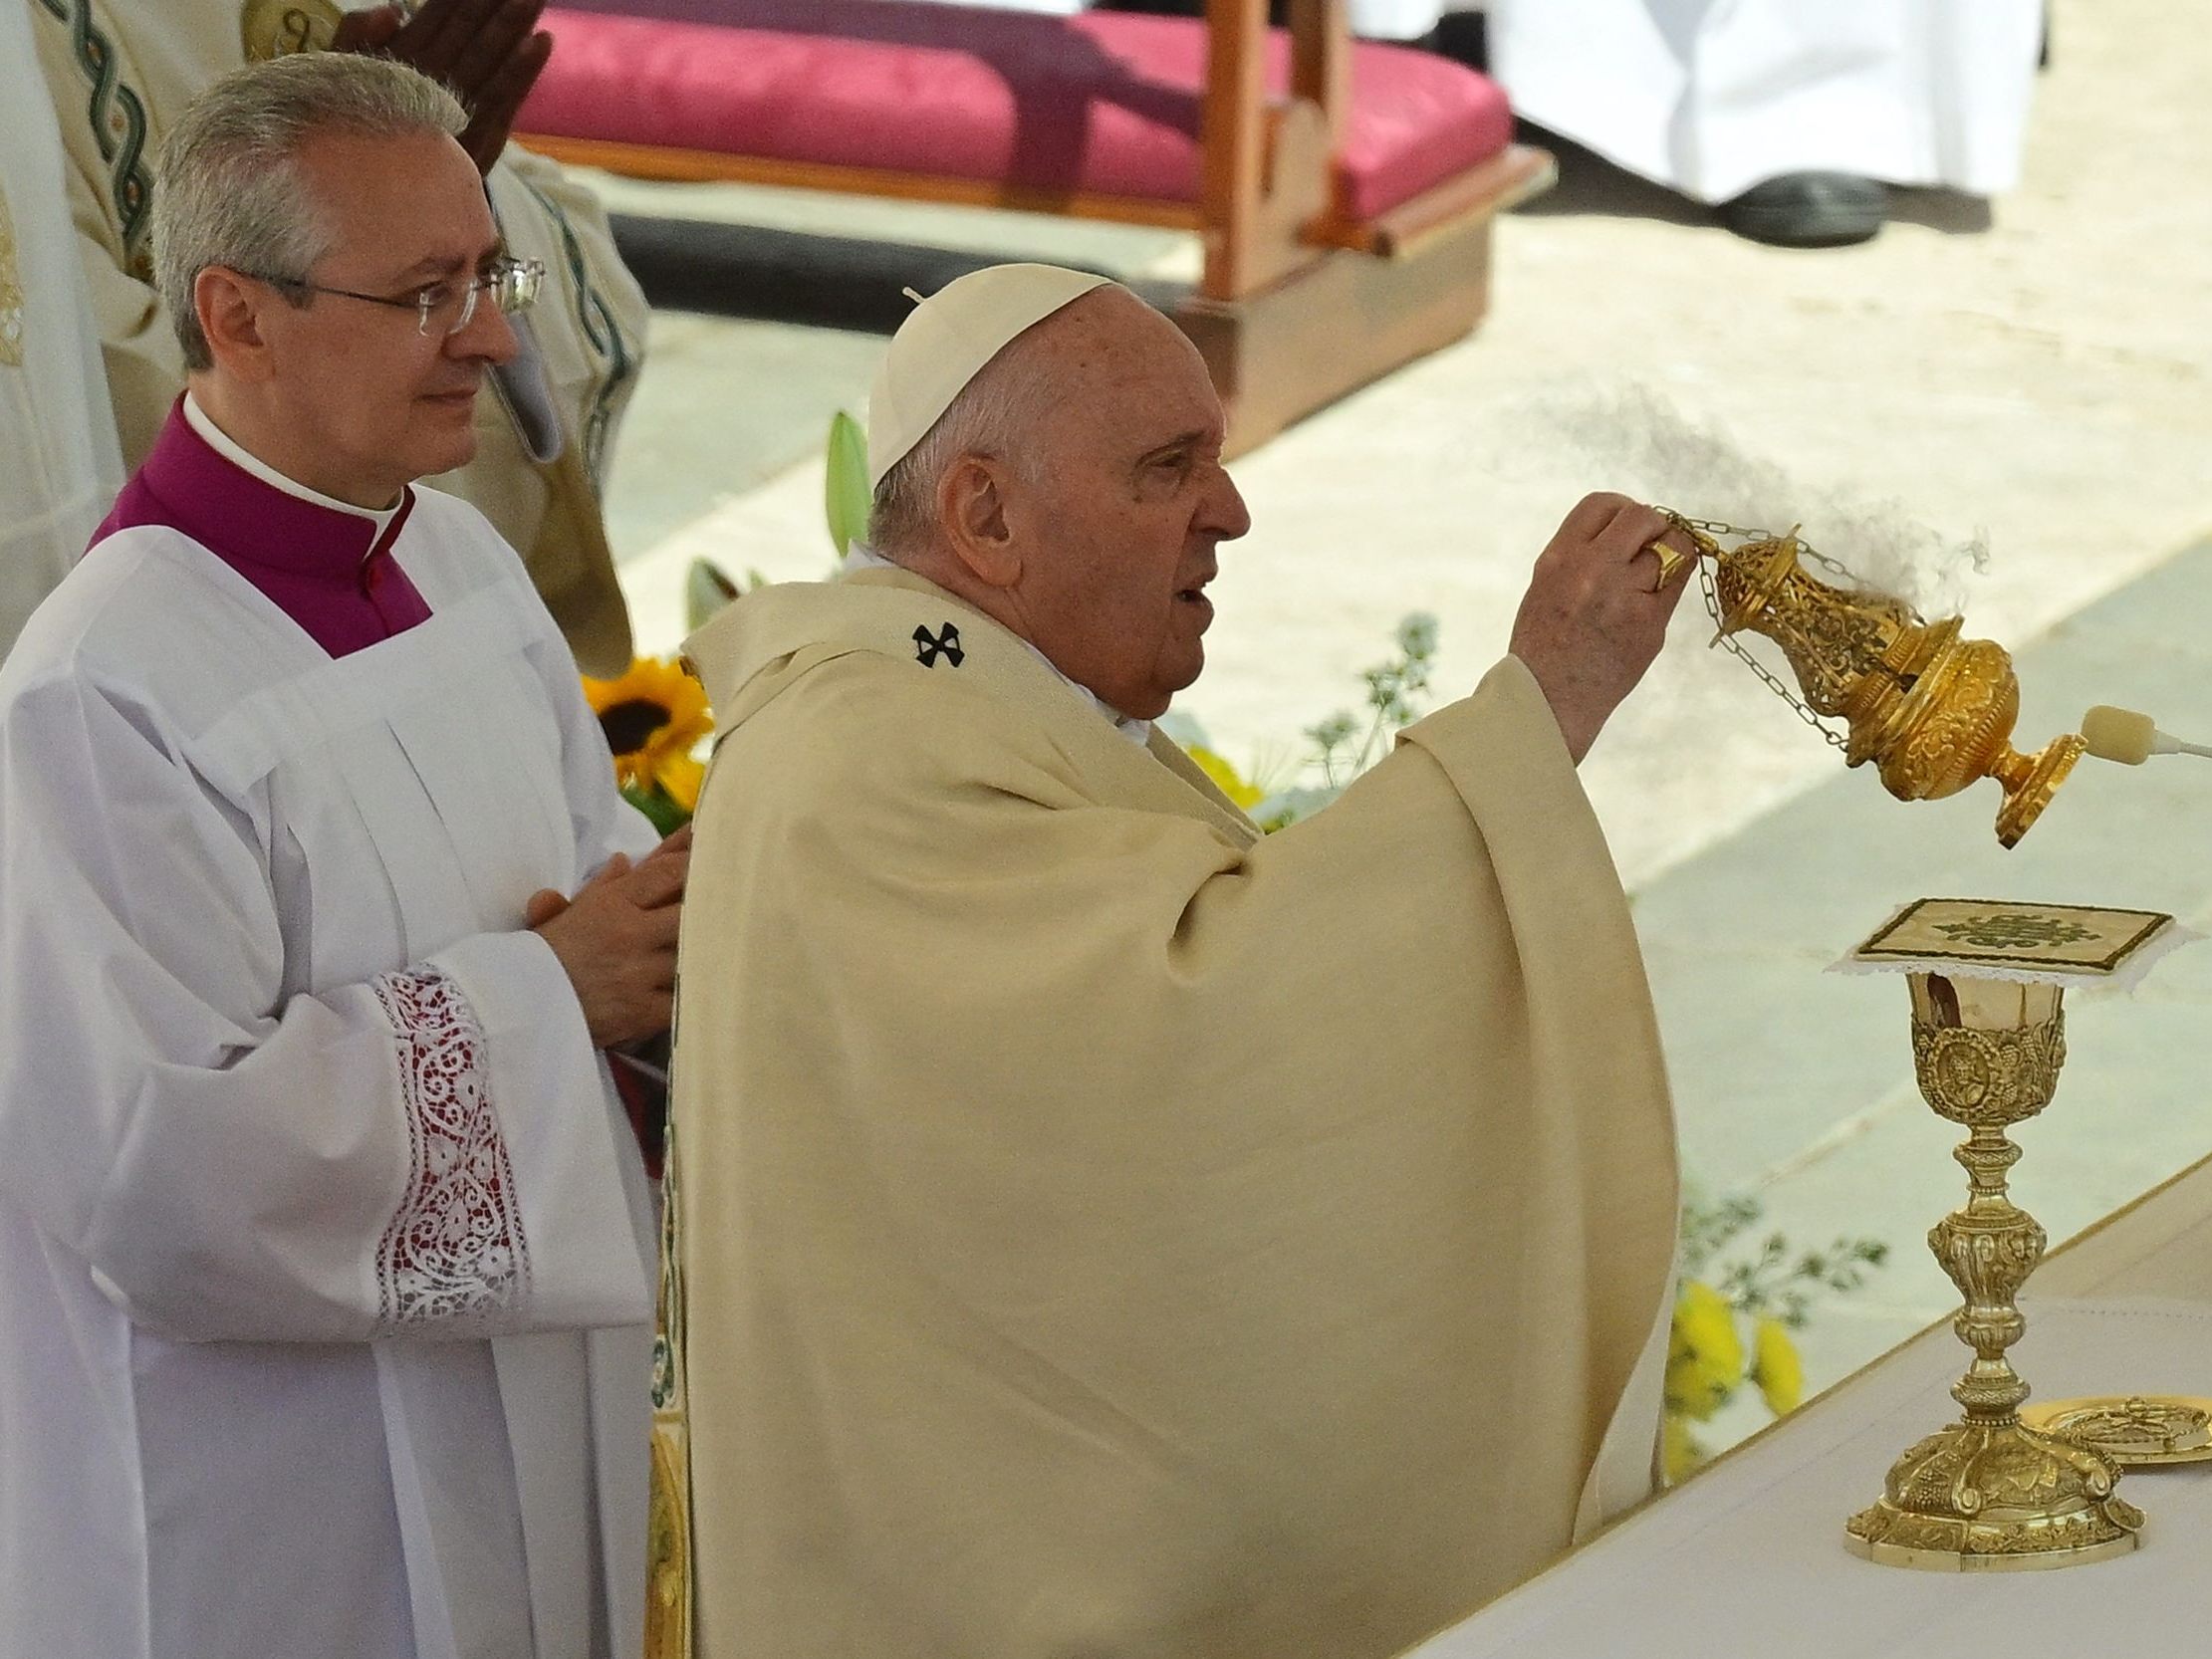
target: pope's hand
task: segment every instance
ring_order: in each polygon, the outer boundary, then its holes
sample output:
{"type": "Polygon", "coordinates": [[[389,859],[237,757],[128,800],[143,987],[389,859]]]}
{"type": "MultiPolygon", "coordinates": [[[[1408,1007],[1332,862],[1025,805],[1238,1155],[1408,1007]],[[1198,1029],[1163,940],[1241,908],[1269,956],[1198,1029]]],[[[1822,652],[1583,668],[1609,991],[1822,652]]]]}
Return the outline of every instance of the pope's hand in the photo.
{"type": "Polygon", "coordinates": [[[333,50],[387,55],[452,88],[467,109],[470,123],[458,139],[482,172],[487,174],[501,153],[518,111],[550,57],[554,39],[535,28],[547,0],[426,0],[410,18],[394,4],[349,13],[337,29],[333,50]]]}
{"type": "Polygon", "coordinates": [[[654,1037],[667,1030],[671,1019],[677,933],[688,866],[690,830],[679,830],[637,865],[618,852],[571,899],[550,888],[534,894],[526,907],[525,923],[545,940],[570,978],[595,1046],[606,1048],[654,1037]]]}
{"type": "Polygon", "coordinates": [[[1647,551],[1656,541],[1692,557],[1694,548],[1660,511],[1615,494],[1590,494],[1572,511],[1538,559],[1515,622],[1509,648],[1529,669],[1550,703],[1572,757],[1579,763],[1613,710],[1643,676],[1664,641],[1668,619],[1687,585],[1678,567],[1673,580],[1659,581],[1660,561],[1647,551]]]}

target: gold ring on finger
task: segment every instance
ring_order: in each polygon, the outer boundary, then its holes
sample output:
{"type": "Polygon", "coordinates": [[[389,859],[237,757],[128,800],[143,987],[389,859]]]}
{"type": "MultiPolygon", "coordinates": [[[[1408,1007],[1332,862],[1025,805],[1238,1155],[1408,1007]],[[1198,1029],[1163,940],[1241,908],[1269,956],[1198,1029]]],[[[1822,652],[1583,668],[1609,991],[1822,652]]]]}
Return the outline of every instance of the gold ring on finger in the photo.
{"type": "Polygon", "coordinates": [[[1652,553],[1657,562],[1657,574],[1648,592],[1656,593],[1664,590],[1683,571],[1694,562],[1694,556],[1683,554],[1656,539],[1639,551],[1652,553]]]}

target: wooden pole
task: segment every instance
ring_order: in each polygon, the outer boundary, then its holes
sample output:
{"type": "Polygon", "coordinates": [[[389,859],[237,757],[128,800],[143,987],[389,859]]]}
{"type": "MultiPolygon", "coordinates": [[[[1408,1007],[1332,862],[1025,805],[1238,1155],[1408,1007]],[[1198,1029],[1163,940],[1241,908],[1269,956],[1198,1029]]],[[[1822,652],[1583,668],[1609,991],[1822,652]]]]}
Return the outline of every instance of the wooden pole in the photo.
{"type": "Polygon", "coordinates": [[[1265,62],[1268,0],[1207,0],[1208,62],[1201,125],[1204,267],[1200,291],[1209,299],[1230,300],[1249,289],[1266,180],[1265,62]]]}

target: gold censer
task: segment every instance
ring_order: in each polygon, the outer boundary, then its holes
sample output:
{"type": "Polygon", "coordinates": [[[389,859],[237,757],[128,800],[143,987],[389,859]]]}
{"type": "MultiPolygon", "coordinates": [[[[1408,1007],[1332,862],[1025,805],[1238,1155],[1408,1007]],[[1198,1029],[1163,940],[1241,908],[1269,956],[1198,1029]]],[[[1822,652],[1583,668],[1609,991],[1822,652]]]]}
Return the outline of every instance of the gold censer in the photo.
{"type": "Polygon", "coordinates": [[[1888,793],[1902,801],[1939,800],[1989,776],[2005,790],[1995,827],[2000,843],[2011,848],[2034,824],[2084,751],[2083,738],[2070,733],[2025,756],[2010,743],[2018,712],[2019,689],[2009,653],[1993,641],[1961,638],[1962,617],[1925,620],[1899,598],[1871,590],[1791,533],[1779,537],[1661,511],[1696,545],[1706,600],[1718,627],[1714,642],[1727,644],[1856,766],[1872,761],[1888,793]],[[1799,683],[1802,701],[1731,637],[1748,629],[1779,644],[1799,683]],[[1835,587],[1807,573],[1808,562],[1848,584],[1835,587]],[[1847,737],[1821,724],[1820,716],[1843,718],[1847,737]]]}

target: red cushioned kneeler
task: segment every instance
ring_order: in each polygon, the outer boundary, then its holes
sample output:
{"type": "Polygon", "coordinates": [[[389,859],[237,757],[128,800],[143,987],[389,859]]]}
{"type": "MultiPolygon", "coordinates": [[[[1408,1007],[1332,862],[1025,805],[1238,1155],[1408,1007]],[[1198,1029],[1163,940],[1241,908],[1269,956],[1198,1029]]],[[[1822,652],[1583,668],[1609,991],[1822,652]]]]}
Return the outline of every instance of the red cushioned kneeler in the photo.
{"type": "Polygon", "coordinates": [[[1206,239],[1207,275],[1180,319],[1210,358],[1241,449],[1327,399],[1473,327],[1487,294],[1488,219],[1503,204],[1549,178],[1548,157],[1510,144],[1511,116],[1500,90],[1475,72],[1426,53],[1349,42],[1340,0],[1295,0],[1292,31],[1265,29],[1264,0],[1212,0],[1207,21],[1112,13],[1060,17],[884,0],[575,0],[544,13],[557,46],[516,126],[527,142],[564,158],[656,177],[736,178],[1034,209],[1196,229],[1206,239]]]}

